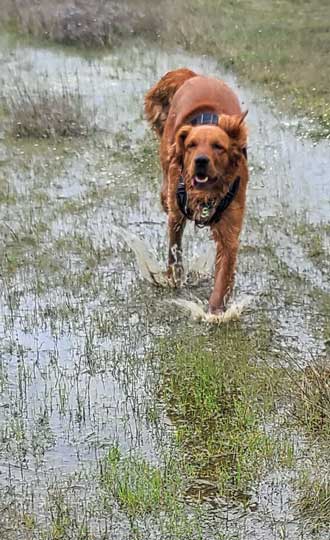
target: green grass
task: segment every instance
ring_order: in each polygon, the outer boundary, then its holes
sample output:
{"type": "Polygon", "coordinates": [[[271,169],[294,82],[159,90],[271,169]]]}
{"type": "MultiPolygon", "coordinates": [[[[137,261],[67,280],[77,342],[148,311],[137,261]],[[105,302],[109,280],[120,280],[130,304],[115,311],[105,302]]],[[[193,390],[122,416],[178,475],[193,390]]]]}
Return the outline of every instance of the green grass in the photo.
{"type": "Polygon", "coordinates": [[[156,513],[168,510],[175,505],[180,493],[180,486],[181,482],[177,471],[173,465],[169,464],[161,469],[147,462],[145,458],[132,455],[126,457],[122,456],[118,448],[114,446],[108,452],[106,459],[104,460],[101,472],[101,481],[104,491],[106,504],[109,504],[109,496],[117,502],[122,510],[131,518],[152,513],[156,513]]]}
{"type": "Polygon", "coordinates": [[[207,509],[199,505],[187,507],[185,500],[185,489],[189,468],[182,469],[180,461],[175,453],[167,454],[161,465],[157,466],[151,463],[141,455],[134,453],[124,455],[115,444],[109,449],[108,453],[101,463],[100,476],[101,498],[106,515],[112,515],[117,505],[124,519],[128,519],[130,533],[129,538],[140,539],[147,538],[146,524],[152,525],[150,530],[157,530],[160,538],[171,538],[171,540],[204,540],[212,529],[212,538],[224,540],[229,540],[229,536],[221,531],[218,523],[215,536],[210,520],[205,521],[207,509]]]}
{"type": "Polygon", "coordinates": [[[223,495],[245,496],[253,483],[267,467],[274,457],[276,443],[265,429],[265,422],[274,410],[274,396],[276,385],[276,371],[263,364],[258,367],[257,358],[263,355],[267,339],[262,331],[253,336],[246,335],[239,326],[231,324],[229,328],[224,327],[213,336],[214,346],[210,345],[210,340],[204,337],[170,344],[162,353],[162,382],[160,392],[166,403],[168,413],[176,425],[177,441],[183,452],[183,460],[191,466],[195,476],[210,479],[217,482],[219,492],[223,495]]]}
{"type": "MultiPolygon", "coordinates": [[[[234,70],[245,79],[262,86],[263,90],[278,98],[279,108],[308,116],[315,122],[315,136],[327,136],[330,132],[330,99],[328,82],[330,70],[328,25],[324,22],[330,19],[330,4],[322,0],[303,1],[279,0],[275,2],[264,0],[230,0],[193,0],[185,10],[184,19],[182,16],[183,4],[177,5],[175,12],[176,20],[183,21],[178,25],[171,21],[170,30],[173,39],[194,52],[208,54],[218,59],[224,66],[234,70]]],[[[305,130],[306,122],[301,125],[305,130]]]]}

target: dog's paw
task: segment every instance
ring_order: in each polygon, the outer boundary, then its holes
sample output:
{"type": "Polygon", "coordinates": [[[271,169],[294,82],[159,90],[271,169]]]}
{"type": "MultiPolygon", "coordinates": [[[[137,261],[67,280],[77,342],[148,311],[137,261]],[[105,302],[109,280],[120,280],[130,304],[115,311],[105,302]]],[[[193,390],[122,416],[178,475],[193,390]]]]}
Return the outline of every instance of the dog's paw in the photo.
{"type": "Polygon", "coordinates": [[[167,278],[170,284],[173,288],[181,288],[183,285],[185,281],[185,275],[184,271],[183,266],[175,264],[177,265],[174,265],[170,266],[167,272],[167,278]]]}
{"type": "Polygon", "coordinates": [[[213,316],[217,317],[222,316],[225,312],[225,307],[223,306],[219,307],[209,304],[207,315],[209,316],[213,316]]]}

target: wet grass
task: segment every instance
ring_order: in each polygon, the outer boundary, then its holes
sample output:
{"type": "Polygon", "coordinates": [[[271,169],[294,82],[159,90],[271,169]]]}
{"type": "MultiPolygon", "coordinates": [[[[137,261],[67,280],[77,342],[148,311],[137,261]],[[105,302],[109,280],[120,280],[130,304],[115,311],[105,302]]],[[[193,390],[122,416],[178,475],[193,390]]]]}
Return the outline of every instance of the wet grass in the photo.
{"type": "MultiPolygon", "coordinates": [[[[133,538],[145,538],[157,529],[161,538],[182,539],[209,539],[209,516],[198,521],[203,509],[185,511],[185,501],[223,496],[248,505],[256,486],[270,469],[292,468],[296,459],[294,445],[290,438],[272,428],[279,385],[285,380],[280,372],[264,363],[272,354],[274,343],[269,320],[254,321],[251,330],[240,324],[209,331],[204,336],[171,342],[161,352],[161,392],[157,402],[164,403],[175,429],[175,464],[155,464],[139,454],[128,454],[108,440],[103,441],[100,433],[96,434],[95,451],[103,447],[107,456],[95,460],[95,465],[100,467],[100,486],[95,488],[99,504],[92,507],[79,478],[70,489],[65,485],[54,487],[48,492],[47,524],[41,523],[39,513],[28,507],[10,518],[27,537],[39,534],[54,540],[70,537],[80,540],[105,537],[119,527],[116,517],[123,522],[133,538]],[[75,502],[80,489],[84,500],[75,502]]],[[[32,363],[29,348],[22,348],[11,338],[10,358],[17,358],[18,393],[10,399],[0,443],[1,456],[21,464],[23,471],[29,461],[42,470],[44,461],[54,447],[51,418],[57,408],[71,444],[84,425],[89,425],[90,410],[99,414],[82,383],[87,377],[91,386],[98,377],[107,377],[110,371],[123,385],[127,403],[132,402],[137,418],[145,415],[135,387],[135,374],[142,362],[131,357],[136,338],[131,327],[122,353],[102,349],[103,338],[112,339],[125,330],[128,318],[135,312],[121,300],[119,287],[114,279],[108,285],[107,262],[112,258],[112,250],[96,241],[89,228],[90,218],[112,199],[111,189],[106,192],[94,185],[87,185],[84,197],[75,197],[78,213],[65,213],[74,228],[62,236],[48,236],[59,210],[68,201],[51,197],[47,206],[48,226],[45,232],[49,244],[44,254],[47,261],[55,256],[62,262],[58,269],[41,262],[37,251],[47,243],[32,232],[35,243],[23,241],[16,265],[2,272],[10,286],[3,292],[12,311],[12,322],[19,316],[24,332],[34,332],[35,328],[50,328],[55,340],[79,334],[79,342],[72,346],[73,371],[61,366],[64,350],[52,345],[45,359],[42,349],[35,354],[44,361],[32,363]],[[45,384],[44,395],[33,404],[32,423],[23,414],[36,377],[35,370],[40,370],[45,384]],[[36,307],[25,312],[20,306],[23,294],[36,294],[36,307]],[[20,269],[36,269],[33,274],[20,274],[20,269]],[[112,306],[114,290],[116,310],[112,306]],[[74,229],[78,219],[79,233],[74,229]],[[39,407],[45,399],[45,409],[39,407]],[[15,296],[16,287],[22,292],[15,296]],[[29,259],[25,258],[31,247],[29,259]]],[[[8,391],[6,368],[11,362],[3,362],[3,384],[8,391]]],[[[232,538],[218,526],[218,534],[210,538],[232,538]]],[[[122,421],[114,412],[103,424],[122,421]]],[[[112,394],[106,385],[106,409],[112,394]]],[[[136,163],[130,163],[132,175],[136,180],[136,163]]],[[[141,160],[145,159],[145,140],[141,146],[141,160]]],[[[6,335],[12,336],[11,324],[8,319],[6,335]]],[[[69,156],[60,167],[70,167],[69,156]]],[[[91,474],[88,481],[95,486],[95,478],[91,474]]],[[[36,194],[34,179],[30,188],[36,194]]],[[[45,179],[36,175],[42,186],[45,179]]],[[[153,415],[158,424],[162,418],[153,415]]],[[[42,218],[43,211],[34,218],[42,218]]],[[[147,332],[143,326],[138,331],[147,332]]],[[[274,268],[274,260],[268,262],[274,268]]]]}
{"type": "Polygon", "coordinates": [[[7,0],[2,0],[4,20],[20,32],[64,44],[73,44],[84,48],[113,46],[134,35],[157,41],[168,47],[179,46],[191,51],[215,57],[224,66],[235,71],[245,79],[261,86],[264,92],[277,98],[277,109],[284,111],[292,111],[300,116],[299,130],[318,139],[330,135],[330,104],[328,84],[330,70],[328,29],[325,23],[330,15],[328,2],[321,0],[301,1],[297,4],[287,0],[270,3],[265,0],[234,1],[230,2],[211,0],[195,0],[188,4],[167,0],[161,6],[141,0],[133,5],[129,0],[119,3],[109,3],[96,0],[92,3],[81,0],[68,4],[67,0],[62,0],[56,8],[47,0],[30,4],[21,1],[15,3],[15,7],[7,0]]]}
{"type": "Polygon", "coordinates": [[[329,443],[330,439],[330,398],[329,367],[327,359],[323,357],[321,358],[312,358],[309,366],[305,367],[299,366],[299,361],[295,361],[293,357],[290,360],[290,367],[286,372],[288,380],[288,385],[291,390],[291,404],[290,411],[293,419],[298,425],[304,429],[306,435],[312,440],[317,439],[329,443]]]}
{"type": "Polygon", "coordinates": [[[307,254],[313,261],[313,262],[320,270],[324,275],[328,275],[330,270],[330,263],[329,265],[330,257],[330,241],[329,243],[330,225],[326,222],[315,225],[311,224],[306,220],[301,220],[300,222],[297,220],[294,226],[293,232],[298,238],[300,242],[303,246],[307,254]]]}
{"type": "Polygon", "coordinates": [[[257,364],[269,347],[265,333],[261,330],[253,336],[247,335],[237,324],[235,329],[231,323],[230,328],[225,328],[211,336],[170,343],[162,354],[163,379],[160,392],[167,405],[168,413],[177,426],[177,442],[183,450],[183,460],[190,464],[197,478],[203,478],[215,482],[215,489],[222,496],[247,497],[253,482],[257,480],[274,458],[276,444],[267,430],[266,425],[275,409],[276,379],[276,370],[257,364]]]}
{"type": "Polygon", "coordinates": [[[330,495],[329,462],[320,464],[322,471],[306,470],[300,474],[296,484],[296,487],[299,493],[299,498],[296,505],[297,510],[309,524],[314,533],[321,532],[326,532],[330,523],[330,495]]]}
{"type": "Polygon", "coordinates": [[[142,457],[133,456],[123,457],[117,447],[113,447],[109,451],[103,463],[101,471],[101,481],[105,495],[105,503],[107,507],[111,502],[111,498],[115,500],[128,516],[135,517],[151,513],[158,513],[161,511],[168,511],[169,508],[176,506],[181,490],[182,479],[171,463],[165,465],[162,469],[149,463],[142,457]]]}
{"type": "Polygon", "coordinates": [[[94,0],[90,3],[86,0],[75,0],[71,2],[60,0],[55,6],[51,1],[47,0],[40,2],[33,0],[28,5],[22,0],[18,0],[13,3],[9,0],[2,0],[3,21],[16,31],[64,45],[75,46],[82,48],[108,48],[120,43],[122,39],[141,33],[155,38],[162,25],[162,20],[156,7],[152,9],[143,1],[134,2],[129,1],[121,2],[117,1],[107,2],[100,0],[94,0]]]}
{"type": "Polygon", "coordinates": [[[153,530],[157,530],[161,538],[169,538],[177,540],[182,540],[189,538],[196,540],[203,540],[206,534],[217,540],[225,540],[230,537],[224,532],[215,528],[211,518],[205,520],[206,516],[204,508],[200,504],[191,505],[187,513],[186,493],[187,477],[190,470],[186,465],[183,469],[181,462],[171,449],[171,455],[167,455],[161,464],[156,465],[152,464],[144,457],[135,453],[124,456],[117,447],[112,447],[101,464],[100,471],[101,493],[102,503],[107,513],[112,513],[117,504],[122,515],[129,519],[130,534],[135,538],[144,538],[151,523],[153,530]]]}
{"type": "MultiPolygon", "coordinates": [[[[158,291],[141,281],[132,254],[114,232],[111,225],[126,227],[145,239],[160,260],[165,249],[165,220],[159,214],[158,190],[160,172],[154,142],[148,137],[135,141],[126,127],[114,134],[93,133],[91,137],[55,141],[6,138],[2,143],[10,152],[10,160],[3,163],[1,219],[0,416],[0,482],[0,533],[5,539],[82,540],[159,538],[169,540],[242,540],[247,530],[268,538],[313,538],[303,530],[312,508],[325,528],[327,493],[316,470],[323,465],[320,441],[328,449],[328,396],[326,344],[329,334],[329,296],[321,287],[323,281],[313,283],[308,274],[291,263],[291,243],[286,260],[276,232],[291,232],[313,267],[325,268],[327,230],[316,227],[299,229],[300,220],[283,207],[283,219],[261,218],[257,213],[264,200],[251,205],[257,216],[247,216],[247,232],[239,258],[238,289],[254,295],[254,304],[243,314],[242,321],[215,329],[195,324],[164,301],[175,295],[207,297],[212,279],[195,289],[188,287],[180,291],[158,291]],[[282,510],[297,498],[302,512],[293,522],[299,532],[291,530],[293,518],[282,510]],[[316,256],[311,253],[315,234],[320,235],[324,249],[316,256]]],[[[186,242],[200,250],[207,240],[187,230],[186,242]]]]}
{"type": "Polygon", "coordinates": [[[326,294],[322,293],[324,294],[319,294],[319,300],[321,305],[322,313],[325,315],[322,321],[322,325],[321,329],[323,337],[325,348],[328,355],[330,351],[330,294],[326,294]]]}
{"type": "Polygon", "coordinates": [[[75,92],[70,91],[63,80],[62,87],[58,92],[48,88],[36,88],[32,90],[26,85],[22,79],[16,78],[14,91],[5,104],[10,134],[18,138],[38,138],[42,139],[64,137],[78,137],[90,135],[95,129],[92,118],[95,112],[88,111],[82,100],[78,85],[75,92]]]}

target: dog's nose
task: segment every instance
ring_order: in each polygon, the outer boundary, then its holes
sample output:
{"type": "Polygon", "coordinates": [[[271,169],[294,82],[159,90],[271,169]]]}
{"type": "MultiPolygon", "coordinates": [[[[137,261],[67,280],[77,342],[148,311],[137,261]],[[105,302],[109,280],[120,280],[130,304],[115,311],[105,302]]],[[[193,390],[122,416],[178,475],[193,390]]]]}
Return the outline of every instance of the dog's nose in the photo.
{"type": "Polygon", "coordinates": [[[195,165],[196,167],[201,169],[206,168],[210,160],[209,159],[206,155],[200,155],[195,158],[195,165]]]}

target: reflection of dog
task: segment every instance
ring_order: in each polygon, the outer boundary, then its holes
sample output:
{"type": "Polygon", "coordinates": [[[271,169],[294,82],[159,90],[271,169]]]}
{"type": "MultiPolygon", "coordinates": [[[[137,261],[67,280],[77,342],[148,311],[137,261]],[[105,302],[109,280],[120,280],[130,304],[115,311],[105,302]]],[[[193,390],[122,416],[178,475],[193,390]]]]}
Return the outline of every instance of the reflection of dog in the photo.
{"type": "Polygon", "coordinates": [[[168,213],[169,245],[169,261],[168,274],[175,284],[179,284],[182,274],[182,262],[181,247],[183,230],[187,219],[193,220],[199,227],[210,226],[216,244],[215,285],[209,300],[209,312],[217,314],[225,309],[225,301],[232,289],[239,241],[239,235],[242,227],[248,178],[247,159],[247,131],[244,120],[247,113],[242,113],[236,95],[225,83],[219,80],[197,75],[188,69],[182,68],[168,73],[145,95],[145,109],[146,117],[160,139],[160,157],[163,170],[163,183],[161,191],[161,199],[164,210],[168,213]]]}

